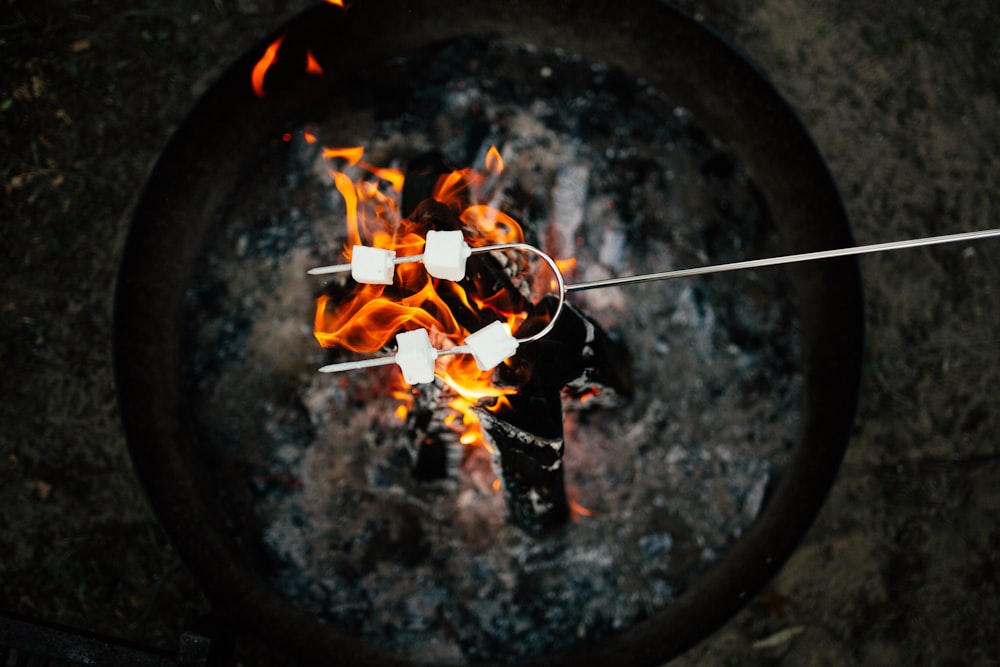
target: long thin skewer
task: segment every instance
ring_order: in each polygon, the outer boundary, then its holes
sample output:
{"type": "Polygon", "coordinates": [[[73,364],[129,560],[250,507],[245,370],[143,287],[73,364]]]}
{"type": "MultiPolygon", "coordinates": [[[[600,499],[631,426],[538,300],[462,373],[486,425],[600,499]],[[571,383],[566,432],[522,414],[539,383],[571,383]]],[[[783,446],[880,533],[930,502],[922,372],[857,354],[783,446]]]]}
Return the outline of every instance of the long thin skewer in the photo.
{"type": "MultiPolygon", "coordinates": [[[[313,268],[306,271],[310,275],[326,275],[344,272],[350,272],[353,266],[349,263],[347,264],[342,264],[325,266],[313,268]]],[[[423,253],[417,255],[403,256],[394,258],[393,263],[397,265],[399,264],[420,262],[423,258],[423,253]]]]}
{"type": "MultiPolygon", "coordinates": [[[[318,369],[319,372],[328,373],[345,372],[394,364],[396,361],[396,355],[390,355],[336,363],[323,366],[318,369]]],[[[470,351],[468,346],[462,345],[436,352],[438,357],[467,353],[470,351]]]]}
{"type": "MultiPolygon", "coordinates": [[[[608,287],[682,278],[708,274],[849,256],[982,239],[1000,236],[1000,228],[842,248],[751,260],[600,280],[574,284],[566,284],[562,272],[550,256],[531,245],[520,243],[511,243],[473,248],[473,254],[501,250],[521,250],[538,256],[550,267],[556,279],[558,289],[559,303],[546,327],[528,338],[520,339],[520,343],[532,342],[545,336],[555,325],[564,305],[567,293],[608,287]]],[[[327,373],[357,370],[395,363],[395,355],[337,363],[321,367],[318,371],[327,373]]],[[[312,276],[351,270],[351,264],[319,267],[309,271],[312,276]]],[[[469,347],[463,345],[438,352],[438,357],[469,352],[469,347]]],[[[396,263],[420,261],[424,255],[414,255],[395,259],[396,263]]]]}
{"type": "MultiPolygon", "coordinates": [[[[476,254],[504,250],[517,250],[536,255],[547,264],[555,277],[560,297],[555,311],[544,328],[528,337],[517,339],[518,344],[530,343],[540,339],[549,333],[555,326],[564,306],[566,288],[563,276],[556,263],[550,256],[533,246],[522,243],[506,243],[496,245],[476,247],[471,249],[472,254],[476,254]]],[[[393,364],[396,358],[394,355],[331,364],[321,367],[318,371],[326,373],[342,372],[393,364]]],[[[321,267],[308,271],[311,276],[350,271],[350,264],[321,267]]],[[[470,352],[470,347],[462,345],[437,352],[438,357],[470,352]]],[[[420,255],[395,258],[395,264],[419,261],[424,257],[420,255]]]]}
{"type": "Polygon", "coordinates": [[[565,292],[589,290],[613,286],[682,278],[707,274],[779,265],[838,257],[857,255],[925,246],[981,239],[1000,236],[1000,228],[986,230],[890,242],[766,258],[663,272],[615,278],[565,285],[565,292]]]}

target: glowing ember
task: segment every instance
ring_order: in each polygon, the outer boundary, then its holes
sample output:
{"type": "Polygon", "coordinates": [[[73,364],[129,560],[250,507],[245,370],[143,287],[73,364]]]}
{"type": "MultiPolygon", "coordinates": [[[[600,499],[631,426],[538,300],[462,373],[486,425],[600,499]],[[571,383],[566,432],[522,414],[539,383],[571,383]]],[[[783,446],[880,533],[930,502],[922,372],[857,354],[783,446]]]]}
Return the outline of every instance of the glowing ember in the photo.
{"type": "Polygon", "coordinates": [[[572,521],[579,522],[582,517],[591,517],[595,515],[594,511],[587,508],[577,502],[572,497],[568,497],[568,502],[572,521]]]}
{"type": "MultiPolygon", "coordinates": [[[[498,149],[490,147],[483,170],[461,169],[440,177],[431,195],[406,219],[400,209],[405,176],[398,170],[377,167],[363,161],[363,147],[322,148],[334,185],[345,202],[347,234],[343,257],[350,261],[355,246],[392,250],[398,258],[423,254],[429,232],[461,231],[465,242],[474,247],[524,241],[520,224],[501,211],[477,202],[489,199],[504,165],[498,149]]],[[[526,318],[524,295],[494,286],[488,293],[472,276],[456,281],[434,278],[421,263],[397,263],[391,284],[358,284],[345,295],[321,295],[317,300],[314,334],[321,345],[365,353],[377,352],[392,344],[397,333],[418,328],[426,329],[435,348],[443,351],[462,344],[467,337],[493,323],[501,323],[508,334],[526,318]]],[[[471,407],[484,402],[496,410],[499,398],[515,390],[492,386],[492,371],[480,371],[473,356],[455,355],[438,358],[434,374],[459,395],[448,406],[455,412],[445,420],[464,445],[484,445],[480,424],[471,407]]],[[[414,399],[410,391],[394,389],[393,394],[401,402],[395,414],[404,420],[414,399]]],[[[512,278],[529,283],[525,275],[512,278]]]]}

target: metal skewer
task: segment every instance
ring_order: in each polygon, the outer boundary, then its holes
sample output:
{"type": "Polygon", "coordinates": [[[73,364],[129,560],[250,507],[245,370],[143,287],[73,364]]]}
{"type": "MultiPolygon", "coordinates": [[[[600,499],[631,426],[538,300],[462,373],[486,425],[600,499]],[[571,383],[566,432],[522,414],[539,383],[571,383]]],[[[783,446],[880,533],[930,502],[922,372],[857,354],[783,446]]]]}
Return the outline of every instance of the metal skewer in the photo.
{"type": "MultiPolygon", "coordinates": [[[[475,254],[505,250],[516,250],[536,255],[548,265],[554,276],[557,284],[559,299],[556,309],[546,326],[530,336],[517,339],[518,344],[530,343],[542,338],[553,329],[562,311],[565,301],[566,286],[563,275],[555,262],[550,256],[534,246],[523,243],[506,243],[487,246],[473,247],[470,253],[475,254]]],[[[330,364],[319,368],[319,372],[329,373],[342,372],[393,364],[396,360],[395,355],[330,364]]],[[[308,271],[309,275],[321,275],[351,271],[351,264],[342,264],[316,268],[308,271]]],[[[436,352],[438,357],[471,352],[465,344],[436,352]]],[[[395,258],[394,263],[416,262],[422,260],[423,254],[395,258]]]]}
{"type": "MultiPolygon", "coordinates": [[[[471,248],[473,254],[503,250],[517,250],[536,255],[548,265],[556,280],[559,300],[555,311],[545,327],[528,338],[518,339],[519,343],[533,342],[542,338],[553,329],[562,311],[568,293],[608,287],[682,278],[708,274],[781,265],[794,263],[935,245],[1000,237],[1000,228],[977,231],[803,253],[647,274],[636,275],[572,284],[566,284],[562,273],[554,259],[536,247],[523,243],[509,243],[471,248]]],[[[393,364],[396,359],[395,355],[385,356],[326,365],[320,368],[320,372],[329,373],[355,370],[393,364]]],[[[312,269],[308,273],[315,275],[351,271],[351,264],[342,264],[312,269]]],[[[468,346],[463,345],[436,352],[438,357],[470,352],[468,346]]],[[[414,262],[422,260],[423,254],[397,258],[394,263],[414,262]]]]}
{"type": "MultiPolygon", "coordinates": [[[[308,270],[306,274],[313,275],[325,275],[344,272],[350,272],[353,266],[349,263],[345,264],[331,265],[313,268],[308,270]]],[[[422,253],[417,255],[403,256],[394,258],[393,263],[397,265],[399,264],[420,262],[424,258],[422,253]]]]}
{"type": "Polygon", "coordinates": [[[589,290],[613,286],[682,278],[707,274],[779,265],[838,257],[857,255],[925,246],[981,239],[1000,236],[1000,228],[986,230],[866,245],[736,262],[663,272],[615,278],[565,285],[565,292],[589,290]]]}
{"type": "MultiPolygon", "coordinates": [[[[318,371],[324,373],[333,373],[350,371],[376,367],[394,364],[396,361],[396,355],[389,355],[378,357],[330,364],[320,367],[318,371]]],[[[440,350],[436,353],[438,357],[466,353],[470,351],[468,346],[462,345],[444,350],[440,350]]]]}

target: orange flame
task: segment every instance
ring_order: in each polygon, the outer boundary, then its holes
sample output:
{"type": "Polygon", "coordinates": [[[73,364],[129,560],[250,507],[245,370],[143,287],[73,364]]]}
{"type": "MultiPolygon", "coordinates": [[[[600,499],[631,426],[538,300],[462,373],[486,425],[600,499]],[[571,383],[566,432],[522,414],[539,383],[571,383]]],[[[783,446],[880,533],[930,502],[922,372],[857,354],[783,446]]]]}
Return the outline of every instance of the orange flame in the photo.
{"type": "Polygon", "coordinates": [[[402,382],[402,376],[398,374],[394,376],[394,386],[390,394],[399,402],[394,412],[395,416],[403,422],[407,418],[414,402],[414,396],[413,391],[402,382]]]}
{"type": "Polygon", "coordinates": [[[322,75],[324,72],[322,68],[311,52],[307,51],[306,53],[307,59],[306,71],[311,74],[322,75]]]}
{"type": "Polygon", "coordinates": [[[568,499],[568,504],[572,522],[579,522],[581,517],[589,517],[594,516],[595,512],[581,505],[574,500],[568,499]]]}
{"type": "Polygon", "coordinates": [[[554,260],[561,273],[566,274],[572,272],[575,268],[578,260],[574,257],[569,258],[559,259],[554,260]]]}
{"type": "Polygon", "coordinates": [[[504,166],[502,158],[495,146],[491,146],[485,158],[485,167],[487,171],[493,174],[500,174],[503,170],[504,166]]]}
{"type": "Polygon", "coordinates": [[[364,147],[359,147],[335,148],[322,148],[322,157],[330,160],[338,158],[344,158],[347,162],[348,166],[355,166],[360,160],[364,153],[364,147]]]}
{"type": "MultiPolygon", "coordinates": [[[[436,348],[444,349],[460,344],[472,331],[461,325],[452,308],[478,313],[491,312],[483,325],[499,316],[513,329],[525,317],[504,293],[482,295],[466,293],[461,283],[434,280],[419,263],[397,264],[393,285],[359,285],[338,301],[326,295],[318,297],[313,333],[323,347],[337,347],[361,353],[377,352],[389,346],[399,331],[426,328],[436,348]]],[[[361,245],[393,249],[399,257],[422,253],[429,223],[402,219],[399,205],[405,177],[400,170],[380,168],[361,161],[364,147],[322,148],[322,156],[328,160],[343,159],[348,167],[358,166],[366,173],[353,180],[344,172],[330,166],[329,171],[345,204],[347,235],[343,257],[350,259],[352,246],[361,245]]],[[[517,221],[499,210],[473,202],[487,182],[487,173],[465,168],[440,177],[431,197],[454,210],[469,244],[474,246],[523,241],[523,233],[517,221]]],[[[504,396],[515,390],[492,386],[492,371],[480,371],[471,355],[450,355],[440,358],[435,374],[459,395],[448,405],[454,412],[445,421],[464,445],[486,445],[474,407],[483,404],[494,410],[505,403],[504,396]]],[[[394,390],[392,395],[401,401],[395,416],[405,420],[413,401],[412,391],[394,390]]],[[[495,146],[487,153],[486,168],[495,176],[504,166],[495,146]]]]}
{"type": "Polygon", "coordinates": [[[396,192],[401,192],[404,184],[404,175],[401,171],[394,169],[379,168],[369,164],[361,162],[360,166],[382,179],[388,181],[396,192]]]}
{"type": "Polygon", "coordinates": [[[282,34],[268,46],[263,55],[254,66],[251,73],[251,81],[254,92],[257,97],[262,98],[266,95],[264,88],[264,80],[267,72],[277,59],[277,55],[285,35],[282,34]]]}

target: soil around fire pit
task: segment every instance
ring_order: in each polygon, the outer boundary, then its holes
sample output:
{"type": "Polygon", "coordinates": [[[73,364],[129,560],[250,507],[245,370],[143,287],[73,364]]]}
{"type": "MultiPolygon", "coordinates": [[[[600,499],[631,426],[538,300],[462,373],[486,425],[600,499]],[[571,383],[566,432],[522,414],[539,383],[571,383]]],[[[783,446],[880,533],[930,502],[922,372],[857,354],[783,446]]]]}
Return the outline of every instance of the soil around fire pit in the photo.
{"type": "Polygon", "coordinates": [[[506,165],[492,203],[521,222],[528,241],[579,261],[570,282],[781,253],[781,244],[757,193],[727,148],[705,133],[690,114],[655,90],[600,63],[502,43],[461,40],[363,71],[331,104],[330,116],[307,119],[263,147],[223,208],[187,295],[186,397],[221,499],[242,540],[262,550],[272,586],[309,615],[419,662],[462,662],[537,657],[626,628],[666,605],[726,550],[756,516],[794,440],[799,411],[798,332],[792,287],[780,271],[591,291],[573,297],[577,305],[630,351],[636,395],[622,404],[565,400],[565,469],[570,495],[592,515],[557,532],[534,537],[509,524],[488,458],[481,449],[464,454],[453,433],[456,465],[447,479],[432,484],[413,476],[414,435],[395,414],[394,368],[328,377],[314,368],[350,355],[320,350],[311,336],[312,298],[322,285],[305,268],[338,261],[348,233],[342,197],[335,190],[321,146],[365,145],[369,162],[404,168],[434,147],[458,167],[482,159],[491,143],[499,147],[506,165]]]}
{"type": "MultiPolygon", "coordinates": [[[[112,287],[133,200],[169,134],[223,67],[306,2],[204,1],[27,3],[13,0],[0,9],[0,48],[7,72],[0,88],[4,239],[0,247],[0,480],[0,609],[171,649],[209,608],[151,517],[126,453],[115,406],[110,343],[112,287]]],[[[862,260],[867,299],[868,361],[855,435],[833,495],[808,538],[771,587],[723,629],[675,665],[920,664],[991,664],[1000,651],[996,634],[1000,510],[996,394],[1000,381],[998,330],[1000,267],[995,242],[962,248],[924,250],[862,260]]],[[[997,132],[1000,15],[984,0],[937,6],[910,0],[882,3],[785,0],[683,1],[676,3],[728,35],[763,65],[779,89],[800,112],[835,172],[861,243],[992,226],[1000,216],[1000,164],[997,132]]],[[[288,664],[249,636],[239,636],[237,655],[243,665],[288,664]]]]}

